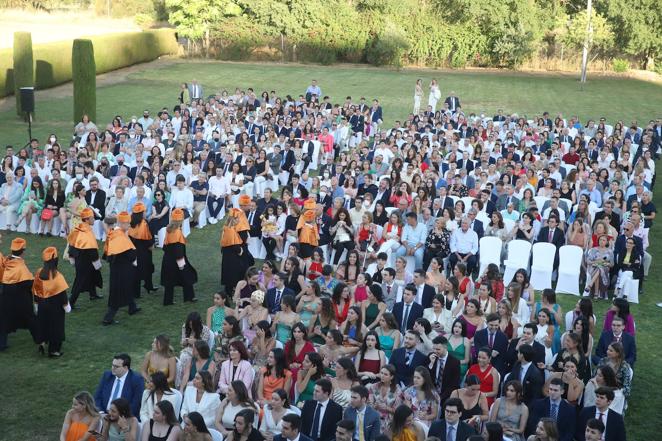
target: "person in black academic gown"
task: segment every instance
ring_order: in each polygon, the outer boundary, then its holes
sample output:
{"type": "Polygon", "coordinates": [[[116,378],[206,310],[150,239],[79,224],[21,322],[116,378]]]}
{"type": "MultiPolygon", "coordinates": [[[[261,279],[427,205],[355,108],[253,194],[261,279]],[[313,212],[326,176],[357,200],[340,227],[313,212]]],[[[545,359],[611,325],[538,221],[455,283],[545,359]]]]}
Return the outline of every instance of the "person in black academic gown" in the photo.
{"type": "Polygon", "coordinates": [[[130,225],[130,215],[126,212],[120,212],[117,218],[118,227],[109,229],[104,249],[104,256],[110,267],[108,309],[101,324],[107,325],[116,324],[114,317],[120,307],[127,306],[129,315],[133,315],[141,310],[135,303],[137,270],[137,253],[135,247],[127,235],[130,225]]]}
{"type": "Polygon", "coordinates": [[[161,285],[164,286],[164,306],[170,305],[174,304],[174,286],[182,286],[183,292],[184,302],[197,302],[193,286],[197,281],[197,272],[190,263],[186,255],[186,241],[181,230],[181,225],[184,219],[184,212],[180,209],[174,209],[171,214],[171,222],[168,226],[166,232],[163,249],[164,253],[162,261],[161,272],[161,285]]]}
{"type": "Polygon", "coordinates": [[[70,306],[74,307],[81,292],[88,292],[91,300],[101,299],[103,297],[97,294],[96,289],[103,287],[103,281],[100,270],[101,264],[98,251],[98,244],[92,228],[95,220],[92,208],[84,208],[81,213],[82,220],[71,232],[68,237],[68,250],[69,258],[75,267],[75,277],[71,291],[70,306]]]}
{"type": "Polygon", "coordinates": [[[36,324],[33,305],[32,292],[33,276],[25,264],[22,255],[26,247],[26,241],[20,237],[13,240],[11,244],[11,256],[2,259],[1,270],[2,293],[0,297],[0,351],[7,348],[7,335],[19,329],[28,329],[36,341],[36,324]]]}
{"type": "Polygon", "coordinates": [[[144,218],[145,206],[142,202],[137,202],[133,207],[129,232],[129,236],[136,249],[137,255],[137,269],[136,288],[137,298],[140,298],[140,282],[143,281],[144,288],[150,293],[157,290],[154,286],[152,280],[152,275],[154,271],[154,266],[152,256],[152,252],[154,241],[147,222],[144,218]]]}
{"type": "Polygon", "coordinates": [[[248,240],[249,232],[248,223],[242,210],[234,208],[229,210],[229,215],[223,228],[221,238],[221,251],[222,255],[221,270],[221,282],[228,296],[233,296],[235,288],[239,281],[243,279],[248,268],[252,265],[254,261],[246,245],[248,240]]]}
{"type": "Polygon", "coordinates": [[[44,354],[47,344],[49,357],[62,357],[61,345],[65,338],[65,312],[71,311],[67,296],[68,285],[61,273],[57,270],[58,264],[57,248],[48,246],[42,253],[43,267],[35,273],[33,287],[34,299],[37,305],[37,335],[36,340],[39,345],[39,352],[44,354]]]}

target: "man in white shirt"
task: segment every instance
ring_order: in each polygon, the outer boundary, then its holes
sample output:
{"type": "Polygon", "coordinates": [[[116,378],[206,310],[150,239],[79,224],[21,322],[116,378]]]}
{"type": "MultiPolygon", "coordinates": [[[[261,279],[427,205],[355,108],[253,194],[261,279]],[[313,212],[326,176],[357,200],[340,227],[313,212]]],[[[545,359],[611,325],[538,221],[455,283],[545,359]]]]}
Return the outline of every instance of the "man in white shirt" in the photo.
{"type": "Polygon", "coordinates": [[[224,206],[226,198],[230,193],[230,188],[227,180],[223,175],[223,168],[217,166],[215,176],[211,177],[208,182],[209,186],[207,202],[207,206],[210,214],[208,221],[212,224],[216,224],[218,215],[224,206]]]}
{"type": "Polygon", "coordinates": [[[186,181],[184,177],[178,174],[176,181],[176,186],[172,190],[172,191],[169,203],[171,209],[180,208],[186,212],[185,218],[189,218],[192,213],[193,207],[193,194],[190,188],[186,187],[186,181]]]}
{"type": "Polygon", "coordinates": [[[450,245],[451,254],[449,258],[452,269],[459,262],[463,262],[467,267],[467,274],[471,274],[476,266],[477,262],[476,254],[478,253],[478,247],[479,243],[477,233],[472,229],[470,229],[470,220],[467,216],[461,219],[461,227],[455,230],[451,236],[450,245]]]}

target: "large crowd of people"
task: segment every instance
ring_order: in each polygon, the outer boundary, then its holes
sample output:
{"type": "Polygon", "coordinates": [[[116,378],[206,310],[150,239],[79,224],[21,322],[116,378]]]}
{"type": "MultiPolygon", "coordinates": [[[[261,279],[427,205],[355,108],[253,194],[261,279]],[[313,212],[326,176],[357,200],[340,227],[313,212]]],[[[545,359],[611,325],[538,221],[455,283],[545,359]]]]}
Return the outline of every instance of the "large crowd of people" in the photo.
{"type": "Polygon", "coordinates": [[[627,300],[641,293],[651,260],[648,233],[657,213],[651,195],[662,134],[662,121],[623,123],[544,113],[531,119],[499,110],[493,118],[464,111],[455,92],[441,102],[440,84],[432,79],[427,107],[421,104],[425,92],[420,79],[414,88],[414,112],[387,125],[380,101],[348,96],[334,105],[315,81],[298,97],[238,89],[205,96],[200,83],[183,84],[175,107],[128,118],[119,115],[103,127],[85,117],[75,127],[72,142],[52,136],[16,151],[9,145],[0,172],[0,227],[26,234],[11,241],[11,254],[1,259],[0,350],[7,350],[7,334],[29,328],[41,353],[61,357],[66,313],[75,308],[81,292],[100,300],[102,287],[108,285],[108,308],[101,323],[115,326],[118,309],[127,306],[130,316],[141,311],[136,299],[163,286],[163,306],[175,303],[175,287],[182,287],[184,302],[196,302],[197,263],[212,256],[195,256],[186,240],[191,228],[207,228],[221,221],[219,287],[205,316],[193,311],[183,321],[177,353],[166,329],[156,335],[139,368],[127,354],[109,354],[110,370],[104,372],[94,394],[77,393],[62,427],[61,440],[108,440],[355,441],[396,440],[625,441],[624,417],[631,395],[636,352],[636,327],[627,300]],[[528,263],[508,274],[509,249],[522,242],[554,244],[554,278],[558,275],[560,249],[568,244],[581,249],[580,279],[584,290],[572,311],[561,311],[554,289],[533,290],[528,263]],[[23,260],[29,234],[66,237],[64,256],[76,268],[71,288],[58,271],[58,250],[51,246],[42,252],[43,267],[33,274],[23,260]],[[481,263],[481,238],[498,238],[497,262],[481,263]],[[159,284],[154,285],[153,247],[164,249],[159,284]],[[613,304],[604,318],[594,315],[593,303],[610,299],[613,304]],[[596,333],[596,320],[604,320],[602,333],[596,333]]]}

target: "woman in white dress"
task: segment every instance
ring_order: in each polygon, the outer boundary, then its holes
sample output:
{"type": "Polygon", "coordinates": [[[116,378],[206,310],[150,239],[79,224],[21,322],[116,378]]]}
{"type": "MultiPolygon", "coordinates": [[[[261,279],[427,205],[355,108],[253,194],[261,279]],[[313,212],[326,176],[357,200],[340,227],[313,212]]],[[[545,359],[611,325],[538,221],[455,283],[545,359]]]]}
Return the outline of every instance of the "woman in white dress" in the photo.
{"type": "Polygon", "coordinates": [[[414,115],[418,115],[420,111],[420,106],[423,95],[422,79],[417,79],[415,87],[414,102],[414,106],[413,113],[414,115]]]}
{"type": "Polygon", "coordinates": [[[436,79],[432,79],[430,86],[430,91],[428,101],[428,105],[431,106],[432,112],[436,112],[436,106],[438,101],[441,97],[441,93],[439,89],[438,83],[436,79]]]}
{"type": "Polygon", "coordinates": [[[276,435],[280,435],[282,430],[282,417],[288,414],[295,414],[300,415],[300,410],[296,407],[291,405],[288,399],[287,394],[284,389],[276,389],[272,394],[269,404],[264,406],[264,415],[260,427],[260,431],[265,438],[271,439],[276,435]]]}

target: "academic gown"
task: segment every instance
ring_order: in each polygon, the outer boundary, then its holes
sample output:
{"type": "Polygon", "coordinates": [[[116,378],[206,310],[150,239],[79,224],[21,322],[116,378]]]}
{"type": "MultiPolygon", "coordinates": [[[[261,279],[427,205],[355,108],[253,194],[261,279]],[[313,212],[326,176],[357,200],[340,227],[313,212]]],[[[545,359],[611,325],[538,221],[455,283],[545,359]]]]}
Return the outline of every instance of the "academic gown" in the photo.
{"type": "Polygon", "coordinates": [[[73,296],[82,292],[95,292],[97,288],[103,288],[103,280],[100,270],[94,269],[93,262],[99,260],[98,245],[96,238],[89,224],[81,223],[70,233],[68,240],[69,244],[69,248],[68,252],[70,257],[74,258],[75,274],[75,278],[71,290],[73,296]]]}
{"type": "Polygon", "coordinates": [[[180,228],[178,228],[173,231],[166,234],[163,250],[164,254],[162,259],[161,274],[161,285],[165,287],[168,286],[191,286],[197,283],[198,277],[197,272],[188,259],[186,253],[186,242],[184,237],[180,228]],[[177,260],[184,259],[185,264],[183,269],[180,269],[177,260]]]}
{"type": "Polygon", "coordinates": [[[143,219],[140,224],[129,230],[129,237],[136,249],[137,258],[138,290],[140,290],[139,281],[144,279],[146,288],[153,289],[152,276],[154,272],[154,268],[152,252],[154,241],[147,222],[143,219]]]}
{"type": "Polygon", "coordinates": [[[128,306],[136,296],[135,288],[136,286],[135,282],[137,275],[137,267],[133,264],[137,257],[137,253],[135,247],[127,235],[121,229],[116,229],[109,232],[104,249],[104,257],[108,262],[110,267],[108,308],[117,309],[124,306],[128,306]]]}
{"type": "Polygon", "coordinates": [[[2,270],[2,294],[0,298],[0,333],[12,333],[19,329],[29,329],[34,337],[35,323],[35,318],[33,306],[33,297],[32,292],[33,276],[27,268],[23,259],[19,257],[11,256],[3,259],[2,270]]]}
{"type": "Polygon", "coordinates": [[[40,279],[40,271],[35,272],[33,287],[34,300],[38,304],[36,340],[40,343],[48,343],[58,351],[61,344],[65,339],[65,314],[64,307],[68,304],[67,291],[68,286],[61,273],[57,272],[55,276],[45,280],[40,279]]]}
{"type": "Polygon", "coordinates": [[[221,283],[229,294],[233,294],[236,285],[244,276],[247,269],[254,264],[254,259],[248,250],[247,243],[249,236],[249,230],[237,231],[237,227],[224,226],[221,238],[222,265],[221,268],[221,283]]]}

